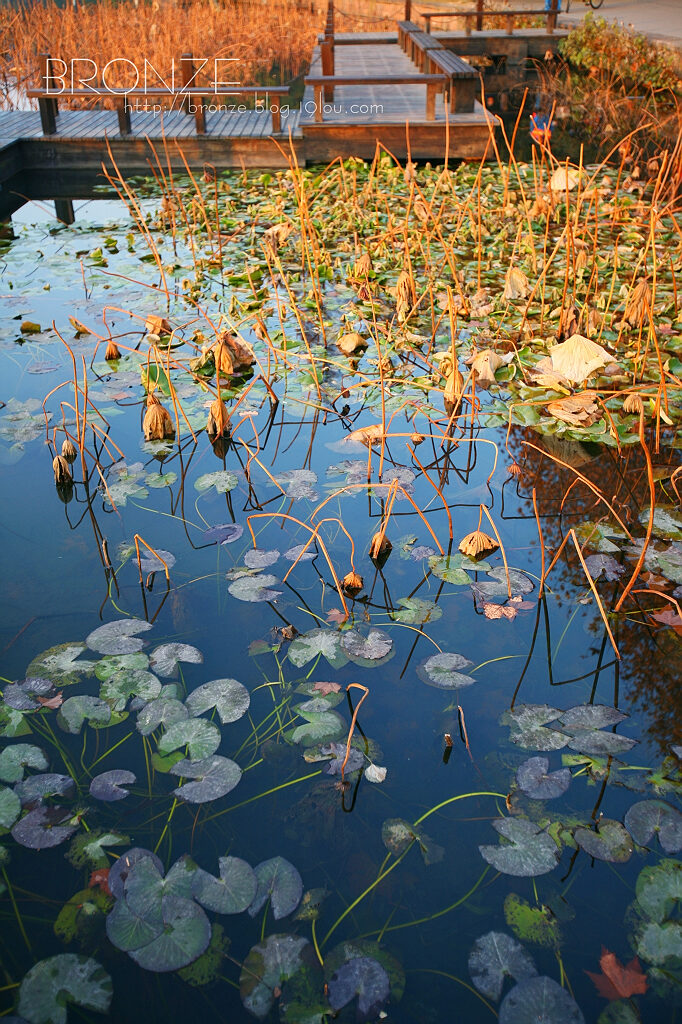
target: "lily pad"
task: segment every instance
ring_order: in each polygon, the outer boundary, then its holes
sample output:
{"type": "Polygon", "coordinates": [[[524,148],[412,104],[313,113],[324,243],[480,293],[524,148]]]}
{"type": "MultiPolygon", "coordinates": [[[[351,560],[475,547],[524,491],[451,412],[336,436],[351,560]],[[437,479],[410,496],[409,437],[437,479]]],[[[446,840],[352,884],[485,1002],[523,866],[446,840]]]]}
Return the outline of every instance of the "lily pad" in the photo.
{"type": "Polygon", "coordinates": [[[550,751],[561,749],[567,745],[568,737],[556,730],[546,727],[547,723],[554,722],[561,713],[558,709],[545,705],[526,704],[518,706],[514,709],[504,713],[501,719],[501,723],[510,725],[510,741],[528,750],[550,751]]]}
{"type": "Polygon", "coordinates": [[[195,647],[181,643],[169,643],[157,647],[150,656],[150,668],[155,674],[164,678],[176,676],[179,662],[195,664],[202,664],[204,655],[195,647]]]}
{"type": "Polygon", "coordinates": [[[143,859],[149,858],[157,869],[159,873],[163,873],[163,864],[155,854],[145,848],[133,847],[119,857],[111,867],[108,880],[109,888],[113,896],[119,900],[124,896],[124,885],[130,871],[136,863],[143,859]]]}
{"type": "MultiPolygon", "coordinates": [[[[472,583],[471,588],[477,599],[484,601],[500,596],[508,597],[508,585],[507,576],[504,567],[497,567],[487,572],[488,579],[472,583]]],[[[534,589],[534,584],[525,574],[518,570],[509,569],[509,582],[511,586],[512,593],[516,595],[528,593],[534,589]]]]}
{"type": "Polygon", "coordinates": [[[608,554],[601,553],[599,554],[590,555],[585,558],[585,563],[592,578],[597,580],[602,574],[607,582],[612,582],[618,580],[625,571],[625,567],[618,562],[614,557],[608,554]]]}
{"type": "Polygon", "coordinates": [[[146,654],[138,652],[132,654],[110,655],[103,657],[100,661],[96,663],[95,674],[102,681],[109,679],[122,671],[131,670],[146,670],[149,665],[149,659],[146,654]]]}
{"type": "Polygon", "coordinates": [[[278,856],[262,862],[255,867],[257,890],[248,912],[251,917],[255,917],[269,898],[274,919],[278,920],[292,913],[299,904],[303,891],[303,884],[300,874],[293,864],[282,857],[278,856]]]}
{"type": "Polygon", "coordinates": [[[144,620],[130,618],[117,620],[107,623],[90,633],[86,639],[86,643],[89,648],[101,654],[107,655],[130,654],[142,650],[145,642],[136,635],[152,628],[152,624],[144,620]]]}
{"type": "Polygon", "coordinates": [[[84,674],[91,674],[95,667],[96,663],[85,659],[81,661],[76,660],[87,649],[83,643],[64,643],[50,648],[38,656],[31,662],[26,671],[27,678],[47,678],[58,686],[72,685],[80,681],[80,677],[84,674]]]}
{"type": "Polygon", "coordinates": [[[347,664],[347,659],[341,648],[339,635],[336,631],[322,628],[316,628],[295,638],[288,648],[288,659],[297,667],[302,667],[314,658],[322,655],[333,668],[338,669],[347,664]]]}
{"type": "Polygon", "coordinates": [[[443,652],[431,656],[419,666],[417,671],[420,679],[428,685],[442,689],[450,689],[463,688],[473,685],[476,680],[471,676],[465,674],[461,670],[470,666],[474,663],[458,653],[443,652]]]}
{"type": "Polygon", "coordinates": [[[198,761],[211,756],[217,749],[220,743],[221,737],[219,729],[212,723],[201,719],[190,718],[174,722],[163,735],[159,742],[158,749],[161,754],[167,754],[186,746],[191,760],[198,761]]]}
{"type": "Polygon", "coordinates": [[[173,724],[189,717],[189,713],[184,703],[178,699],[160,696],[146,704],[138,711],[136,727],[143,736],[148,736],[162,724],[166,730],[173,724]]]}
{"type": "Polygon", "coordinates": [[[98,697],[83,695],[79,695],[67,699],[62,705],[57,716],[57,721],[60,727],[65,731],[72,734],[79,734],[83,724],[86,720],[96,726],[103,726],[110,722],[112,713],[111,708],[107,703],[98,697]]]}
{"type": "Polygon", "coordinates": [[[369,957],[357,957],[347,961],[333,974],[328,983],[328,994],[331,1007],[336,1011],[344,1007],[357,995],[358,999],[358,1012],[364,1017],[374,1018],[389,996],[390,984],[387,972],[377,961],[369,957]]]}
{"type": "Polygon", "coordinates": [[[232,760],[216,754],[199,760],[183,759],[172,766],[170,770],[172,774],[194,780],[178,787],[173,792],[176,797],[191,803],[203,803],[213,801],[227,794],[237,786],[242,776],[241,768],[232,760]]]}
{"type": "MultiPolygon", "coordinates": [[[[455,585],[466,585],[472,582],[471,578],[468,573],[462,566],[462,555],[451,555],[449,556],[435,556],[429,557],[428,562],[429,567],[433,575],[446,582],[455,585]]],[[[480,569],[481,565],[476,568],[480,569]]]]}
{"type": "Polygon", "coordinates": [[[21,845],[34,850],[40,850],[55,847],[67,840],[75,831],[78,826],[71,821],[72,812],[62,807],[56,806],[38,806],[29,812],[14,825],[11,831],[14,839],[21,845]]]}
{"type": "Polygon", "coordinates": [[[92,779],[89,789],[90,794],[96,799],[109,802],[117,801],[128,797],[129,793],[123,786],[135,784],[136,778],[135,773],[125,770],[111,770],[100,774],[92,779]]]}
{"type": "Polygon", "coordinates": [[[663,965],[669,960],[673,960],[676,965],[682,960],[682,927],[678,922],[671,921],[661,924],[654,922],[648,922],[644,927],[638,937],[636,948],[637,953],[644,961],[658,965],[663,965]]]}
{"type": "Polygon", "coordinates": [[[7,783],[14,783],[23,779],[26,766],[41,771],[48,767],[47,758],[41,749],[32,744],[18,743],[4,748],[0,753],[0,780],[7,783]]]}
{"type": "Polygon", "coordinates": [[[293,499],[307,498],[314,501],[318,496],[314,486],[317,482],[317,474],[313,471],[305,469],[292,469],[278,474],[278,482],[287,496],[293,499]]]}
{"type": "Polygon", "coordinates": [[[133,669],[135,670],[122,669],[103,682],[100,688],[100,698],[111,706],[112,710],[119,712],[125,710],[126,706],[131,698],[137,697],[146,702],[151,701],[158,697],[161,691],[161,683],[152,673],[145,670],[133,669]]]}
{"type": "Polygon", "coordinates": [[[344,720],[336,711],[330,710],[319,713],[303,712],[299,707],[298,714],[306,719],[305,723],[296,727],[291,734],[291,742],[299,744],[314,745],[333,741],[346,731],[346,724],[344,720]]]}
{"type": "Polygon", "coordinates": [[[356,664],[366,667],[371,667],[376,663],[382,663],[390,655],[393,644],[391,637],[384,632],[378,629],[371,628],[366,637],[358,630],[353,629],[343,634],[340,643],[345,654],[356,664]]]}
{"type": "Polygon", "coordinates": [[[532,799],[544,800],[557,798],[567,791],[571,780],[571,773],[569,769],[565,768],[549,773],[549,759],[542,757],[533,757],[524,762],[517,770],[516,778],[519,788],[532,799]]]}
{"type": "Polygon", "coordinates": [[[240,539],[244,532],[243,527],[239,524],[231,523],[217,525],[204,531],[203,537],[204,541],[211,543],[217,543],[223,545],[227,545],[235,542],[240,539]]]}
{"type": "Polygon", "coordinates": [[[303,965],[302,953],[309,942],[303,937],[287,934],[275,934],[267,937],[265,941],[251,948],[243,964],[239,980],[241,1000],[247,1011],[262,1020],[267,1016],[275,1000],[275,991],[281,991],[282,983],[292,977],[303,965]]]}
{"type": "Polygon", "coordinates": [[[598,823],[598,832],[582,827],[575,828],[574,837],[577,844],[590,856],[603,861],[622,863],[629,859],[633,851],[632,838],[620,822],[609,819],[601,819],[598,823]]]}
{"type": "Polygon", "coordinates": [[[159,973],[171,972],[188,965],[198,958],[208,947],[211,935],[211,925],[204,911],[194,901],[173,895],[163,897],[161,908],[163,931],[147,945],[129,951],[129,955],[141,968],[159,973]]]}
{"type": "Polygon", "coordinates": [[[246,910],[252,903],[256,895],[258,883],[255,872],[247,862],[238,857],[228,856],[219,858],[219,878],[201,869],[195,873],[192,885],[192,893],[195,899],[208,910],[223,914],[239,914],[246,910]]]}
{"type": "Polygon", "coordinates": [[[20,800],[23,806],[42,803],[44,798],[58,796],[67,798],[73,796],[75,789],[75,782],[70,776],[56,773],[46,773],[30,776],[15,785],[14,792],[20,800]]]}
{"type": "Polygon", "coordinates": [[[270,574],[259,574],[254,576],[248,575],[240,576],[228,585],[228,589],[232,596],[243,601],[253,603],[273,601],[281,595],[282,591],[272,589],[273,585],[279,583],[278,578],[270,574]]]}
{"type": "Polygon", "coordinates": [[[443,616],[443,609],[434,602],[418,598],[400,598],[398,603],[402,606],[399,610],[390,613],[392,618],[396,621],[408,624],[423,624],[429,622],[435,622],[443,616]]]}
{"type": "Polygon", "coordinates": [[[245,715],[250,705],[250,694],[243,684],[231,678],[213,680],[198,687],[187,696],[185,704],[191,715],[196,717],[209,710],[215,709],[218,713],[221,723],[225,724],[237,721],[245,715]]]}
{"type": "Polygon", "coordinates": [[[280,559],[280,551],[276,549],[266,550],[256,548],[248,550],[244,556],[244,564],[251,569],[262,569],[274,564],[280,559]]]}
{"type": "Polygon", "coordinates": [[[233,473],[228,471],[220,470],[204,474],[196,479],[194,485],[197,491],[201,493],[208,491],[212,486],[219,493],[227,493],[234,489],[238,484],[238,477],[233,473]]]}
{"type": "Polygon", "coordinates": [[[6,685],[3,690],[2,697],[5,704],[17,710],[26,711],[39,709],[42,705],[38,698],[48,698],[55,693],[55,688],[53,683],[50,679],[30,678],[6,685]]]}
{"type": "Polygon", "coordinates": [[[518,941],[505,933],[491,931],[476,940],[468,961],[469,972],[475,987],[485,996],[496,1001],[500,999],[505,977],[510,977],[519,983],[538,974],[532,958],[518,941]]]}
{"type": "Polygon", "coordinates": [[[439,862],[444,856],[444,849],[437,844],[424,832],[404,819],[395,818],[385,820],[382,825],[382,841],[389,852],[398,857],[404,853],[413,842],[417,843],[425,863],[428,865],[439,862]]]}
{"type": "Polygon", "coordinates": [[[19,796],[11,789],[4,786],[0,786],[0,828],[5,829],[10,829],[16,821],[21,811],[21,802],[19,796]]]}
{"type": "Polygon", "coordinates": [[[624,821],[625,826],[636,843],[641,846],[646,845],[656,834],[664,851],[669,854],[676,853],[682,849],[682,815],[678,809],[661,800],[645,800],[633,804],[626,813],[624,821]]]}
{"type": "Polygon", "coordinates": [[[559,850],[553,839],[543,830],[528,820],[516,818],[502,818],[492,822],[493,828],[510,843],[496,846],[479,846],[479,850],[484,859],[500,872],[511,875],[525,877],[532,877],[546,873],[554,869],[559,859],[559,850]]]}
{"type": "Polygon", "coordinates": [[[583,1014],[569,992],[552,979],[543,976],[530,978],[518,983],[507,995],[500,1006],[499,1024],[539,1024],[584,1024],[583,1014]]]}
{"type": "MultiPolygon", "coordinates": [[[[341,769],[346,757],[346,744],[333,742],[328,744],[322,744],[319,748],[319,759],[324,760],[323,771],[330,775],[341,775],[341,769]]],[[[364,755],[357,749],[351,746],[348,752],[348,758],[345,768],[345,774],[349,775],[361,768],[365,761],[364,755]]],[[[306,760],[311,761],[310,751],[306,751],[306,760]]]]}
{"type": "Polygon", "coordinates": [[[32,1024],[67,1024],[67,1005],[71,1003],[84,1009],[108,1013],[113,991],[111,978],[98,962],[90,958],[68,953],[54,956],[41,961],[29,970],[22,981],[19,994],[18,1012],[32,1024]]]}
{"type": "Polygon", "coordinates": [[[638,876],[636,887],[637,902],[642,913],[653,921],[660,923],[673,915],[674,911],[682,905],[682,862],[667,859],[654,866],[645,867],[638,876]]]}

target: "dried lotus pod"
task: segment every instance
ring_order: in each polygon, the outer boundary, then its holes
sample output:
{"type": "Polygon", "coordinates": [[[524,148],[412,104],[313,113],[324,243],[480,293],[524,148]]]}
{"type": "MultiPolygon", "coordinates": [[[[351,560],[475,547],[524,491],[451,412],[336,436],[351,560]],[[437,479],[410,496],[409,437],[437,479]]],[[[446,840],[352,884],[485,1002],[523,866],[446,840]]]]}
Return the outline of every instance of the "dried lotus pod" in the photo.
{"type": "Polygon", "coordinates": [[[365,252],[360,255],[353,266],[353,277],[363,279],[371,273],[373,272],[373,265],[369,253],[365,252]]]}
{"type": "Polygon", "coordinates": [[[77,450],[72,441],[68,437],[62,442],[61,455],[70,464],[74,462],[77,456],[77,450]]]}
{"type": "Polygon", "coordinates": [[[416,302],[416,297],[413,279],[408,271],[402,270],[397,281],[395,290],[397,311],[399,320],[403,321],[416,302]]]}
{"type": "Polygon", "coordinates": [[[149,315],[145,322],[145,329],[148,334],[159,336],[172,333],[172,327],[168,319],[154,315],[149,315]]]}
{"type": "Polygon", "coordinates": [[[468,557],[474,559],[478,559],[482,557],[486,554],[496,550],[499,546],[496,540],[481,530],[477,530],[463,537],[459,545],[459,551],[468,557]]]}
{"type": "Polygon", "coordinates": [[[338,348],[346,355],[350,356],[359,350],[368,348],[368,341],[356,332],[345,332],[339,336],[336,343],[338,348]]]}
{"type": "Polygon", "coordinates": [[[228,415],[227,408],[223,400],[218,397],[211,404],[209,411],[207,426],[207,432],[211,438],[217,437],[227,433],[228,415]]]}
{"type": "Polygon", "coordinates": [[[415,447],[423,443],[426,437],[422,434],[417,432],[415,432],[411,435],[410,439],[412,443],[415,447]]]}
{"type": "Polygon", "coordinates": [[[156,400],[155,404],[148,405],[143,422],[143,430],[146,441],[161,440],[174,437],[175,431],[172,419],[167,409],[156,400]]]}
{"type": "Polygon", "coordinates": [[[641,415],[644,410],[644,404],[641,395],[637,393],[632,393],[627,395],[623,401],[622,409],[624,413],[641,415]]]}
{"type": "Polygon", "coordinates": [[[255,363],[255,355],[252,346],[242,338],[232,334],[228,331],[224,331],[219,336],[217,345],[224,344],[229,352],[232,363],[234,369],[248,368],[255,363]]]}
{"type": "Polygon", "coordinates": [[[524,272],[514,267],[509,267],[505,276],[505,285],[503,295],[503,299],[508,300],[525,299],[530,292],[530,287],[528,279],[524,272]]]}
{"type": "Polygon", "coordinates": [[[363,588],[364,582],[363,577],[354,571],[350,571],[342,580],[342,587],[344,591],[352,596],[358,593],[363,588]]]}
{"type": "Polygon", "coordinates": [[[214,355],[216,371],[224,375],[231,375],[234,371],[234,366],[232,356],[229,348],[225,341],[219,339],[214,348],[214,355]]]}
{"type": "Polygon", "coordinates": [[[389,539],[381,531],[377,531],[372,538],[369,549],[369,555],[372,560],[380,564],[384,563],[390,554],[392,549],[392,545],[389,539]]]}
{"type": "Polygon", "coordinates": [[[642,278],[635,285],[629,294],[625,307],[624,318],[627,323],[632,327],[638,327],[648,319],[651,296],[650,288],[646,280],[642,278]]]}
{"type": "Polygon", "coordinates": [[[69,464],[63,455],[56,455],[53,460],[53,469],[55,484],[59,485],[72,484],[72,476],[69,464]]]}
{"type": "Polygon", "coordinates": [[[105,355],[105,361],[112,361],[117,360],[121,358],[121,354],[119,348],[113,340],[109,340],[106,348],[105,355]]]}
{"type": "Polygon", "coordinates": [[[448,405],[455,406],[460,404],[464,385],[464,379],[458,368],[453,368],[447,379],[444,390],[444,402],[448,405]]]}

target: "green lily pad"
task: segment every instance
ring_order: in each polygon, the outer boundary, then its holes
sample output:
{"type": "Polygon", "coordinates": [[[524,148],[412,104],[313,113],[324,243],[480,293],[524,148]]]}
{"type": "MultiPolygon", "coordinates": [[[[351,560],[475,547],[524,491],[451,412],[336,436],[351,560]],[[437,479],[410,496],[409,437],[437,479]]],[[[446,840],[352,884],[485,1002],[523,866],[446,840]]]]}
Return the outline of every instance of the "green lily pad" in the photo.
{"type": "Polygon", "coordinates": [[[209,944],[211,936],[211,925],[204,911],[194,901],[173,895],[163,897],[161,906],[162,922],[162,932],[145,946],[128,951],[130,956],[141,968],[159,973],[175,971],[190,964],[205,952],[209,944]]]}
{"type": "Polygon", "coordinates": [[[112,677],[123,671],[140,670],[144,671],[148,668],[149,662],[148,656],[140,652],[131,654],[111,655],[103,657],[100,661],[96,663],[95,674],[102,681],[107,680],[112,677]]]}
{"type": "Polygon", "coordinates": [[[234,473],[222,470],[204,474],[195,480],[194,487],[201,493],[208,491],[212,486],[219,493],[227,493],[234,489],[238,484],[238,478],[234,473]]]}
{"type": "Polygon", "coordinates": [[[538,1024],[584,1024],[584,1016],[569,992],[552,979],[543,976],[530,978],[518,983],[507,995],[500,1006],[499,1024],[538,1024]]]}
{"type": "Polygon", "coordinates": [[[110,722],[112,714],[111,707],[104,701],[97,697],[85,695],[79,695],[67,699],[59,709],[57,720],[60,727],[66,732],[73,734],[79,734],[85,720],[97,727],[106,725],[110,722]]]}
{"type": "Polygon", "coordinates": [[[673,961],[676,967],[682,962],[682,926],[677,922],[670,921],[662,924],[651,922],[646,923],[638,937],[636,947],[637,954],[645,961],[656,965],[662,965],[669,961],[673,961]]]}
{"type": "Polygon", "coordinates": [[[671,854],[682,850],[682,815],[678,809],[662,800],[645,800],[633,804],[626,813],[624,820],[625,826],[637,845],[644,846],[656,835],[664,852],[671,854]]]}
{"type": "MultiPolygon", "coordinates": [[[[472,582],[471,578],[468,573],[462,566],[462,555],[451,555],[449,556],[433,556],[428,559],[428,565],[434,575],[448,583],[455,585],[466,585],[472,582]]],[[[487,564],[482,568],[489,568],[487,564]]],[[[481,566],[477,566],[476,569],[481,569],[481,566]]]]}
{"type": "Polygon", "coordinates": [[[306,719],[305,723],[296,727],[290,735],[291,742],[310,746],[327,743],[336,739],[346,731],[346,724],[344,720],[336,711],[330,710],[318,713],[300,710],[304,705],[299,705],[298,715],[306,719]]]}
{"type": "Polygon", "coordinates": [[[292,913],[299,904],[303,891],[303,884],[300,874],[293,864],[282,857],[278,856],[258,864],[254,869],[257,882],[257,890],[253,900],[248,909],[249,916],[255,917],[269,899],[274,919],[278,920],[292,913]]]}
{"type": "Polygon", "coordinates": [[[200,760],[180,760],[170,768],[171,774],[195,780],[184,784],[173,790],[175,796],[191,803],[206,803],[220,798],[235,788],[241,780],[242,774],[240,767],[233,760],[215,754],[200,760]]]}
{"type": "MultiPolygon", "coordinates": [[[[655,535],[666,539],[675,540],[682,540],[682,521],[677,510],[672,506],[668,508],[657,506],[654,511],[653,526],[653,531],[655,535]]],[[[640,520],[645,527],[648,523],[650,514],[648,508],[640,514],[640,520]]]]}
{"type": "Polygon", "coordinates": [[[436,621],[442,617],[443,609],[432,601],[416,598],[400,598],[398,603],[403,607],[399,610],[391,612],[391,617],[396,621],[408,624],[422,624],[436,621]]]}
{"type": "Polygon", "coordinates": [[[130,841],[127,836],[101,830],[97,830],[75,836],[71,843],[66,857],[75,868],[96,868],[108,867],[110,862],[105,848],[126,844],[130,841]]]}
{"type": "Polygon", "coordinates": [[[213,680],[198,687],[187,696],[185,704],[191,715],[196,717],[209,710],[215,709],[218,713],[221,723],[225,724],[237,721],[245,715],[250,705],[250,694],[244,685],[232,678],[225,678],[213,680]]]}
{"type": "Polygon", "coordinates": [[[158,697],[161,691],[161,683],[152,673],[145,670],[135,669],[121,669],[103,682],[100,687],[100,698],[111,706],[112,710],[118,712],[124,711],[130,698],[136,697],[145,702],[151,701],[158,697]]]}
{"type": "Polygon", "coordinates": [[[116,769],[102,773],[92,779],[89,789],[90,794],[96,799],[107,802],[114,802],[126,798],[131,794],[123,786],[135,784],[136,778],[135,773],[125,770],[116,769]]]}
{"type": "Polygon", "coordinates": [[[472,661],[457,653],[443,652],[431,656],[417,668],[417,673],[420,679],[428,685],[442,689],[452,689],[463,688],[473,685],[476,680],[471,676],[465,674],[460,670],[473,665],[472,661]]]}
{"type": "Polygon", "coordinates": [[[0,786],[0,827],[4,829],[10,829],[16,821],[21,811],[21,801],[15,792],[11,789],[4,786],[0,786]]]}
{"type": "Polygon", "coordinates": [[[340,637],[337,631],[323,628],[316,628],[295,638],[289,647],[288,657],[292,664],[300,668],[313,659],[322,655],[333,668],[339,669],[347,664],[347,659],[340,646],[340,637]]]}
{"type": "Polygon", "coordinates": [[[211,756],[218,748],[221,738],[219,729],[212,723],[201,719],[189,718],[172,723],[159,741],[158,749],[161,754],[167,754],[186,746],[191,760],[198,761],[211,756]]]}
{"type": "Polygon", "coordinates": [[[518,706],[512,710],[505,712],[501,718],[501,724],[510,724],[510,741],[528,750],[550,751],[561,749],[567,745],[568,737],[556,730],[546,727],[547,723],[554,722],[561,713],[558,709],[545,705],[526,704],[518,706]]]}
{"type": "Polygon", "coordinates": [[[47,678],[60,687],[77,683],[83,674],[89,675],[93,672],[96,662],[86,660],[78,661],[78,657],[87,649],[83,643],[64,643],[50,648],[32,660],[26,671],[26,677],[47,678]]]}
{"type": "Polygon", "coordinates": [[[493,828],[510,843],[496,846],[479,846],[479,850],[484,859],[499,871],[506,874],[524,877],[532,877],[547,873],[555,868],[559,858],[559,850],[553,839],[544,831],[528,820],[516,818],[502,818],[492,822],[493,828]]]}
{"type": "Polygon", "coordinates": [[[571,780],[571,773],[569,768],[565,768],[549,773],[549,759],[544,757],[533,757],[524,762],[517,770],[516,777],[517,784],[522,791],[532,799],[543,800],[557,798],[567,791],[571,780]]]}
{"type": "Polygon", "coordinates": [[[41,961],[29,970],[22,981],[19,994],[18,1013],[32,1024],[66,1024],[68,1003],[72,1003],[84,1009],[108,1013],[113,991],[111,978],[98,962],[93,959],[73,954],[60,954],[41,961]]]}
{"type": "Polygon", "coordinates": [[[141,651],[145,642],[136,635],[139,633],[144,632],[152,628],[152,624],[144,620],[130,618],[111,621],[99,627],[89,634],[86,640],[87,647],[103,655],[112,655],[131,654],[141,651]]]}
{"type": "Polygon", "coordinates": [[[229,584],[228,589],[232,596],[243,601],[253,603],[273,601],[283,592],[272,589],[273,585],[279,583],[276,577],[270,574],[258,574],[256,575],[242,575],[229,584]]]}
{"type": "Polygon", "coordinates": [[[176,698],[160,696],[158,698],[149,702],[138,712],[136,728],[144,737],[149,735],[162,724],[166,730],[173,724],[189,717],[189,713],[184,703],[176,698]]]}
{"type": "Polygon", "coordinates": [[[580,827],[575,829],[574,836],[576,842],[588,855],[600,860],[621,863],[626,862],[630,857],[633,851],[633,843],[631,837],[620,822],[609,819],[601,819],[598,823],[598,831],[580,827]]]}
{"type": "Polygon", "coordinates": [[[667,859],[654,866],[643,868],[638,877],[636,887],[636,898],[640,909],[645,916],[656,922],[660,923],[671,916],[676,908],[682,905],[682,862],[667,859]]]}
{"type": "Polygon", "coordinates": [[[343,651],[351,661],[364,667],[373,667],[378,664],[384,664],[391,653],[393,642],[390,636],[379,629],[371,628],[366,637],[358,630],[352,629],[342,635],[340,643],[343,651]]]}
{"type": "Polygon", "coordinates": [[[328,983],[328,997],[332,1009],[339,1011],[357,996],[358,1000],[358,1012],[364,1017],[374,1018],[388,998],[390,989],[389,977],[382,965],[371,957],[356,957],[347,961],[333,974],[328,983]]]}
{"type": "Polygon", "coordinates": [[[397,857],[404,853],[413,841],[417,843],[425,863],[429,865],[440,861],[444,855],[444,849],[437,844],[422,830],[403,819],[396,818],[385,820],[382,825],[382,841],[391,854],[397,857]]]}
{"type": "Polygon", "coordinates": [[[504,902],[504,908],[505,920],[516,936],[523,941],[547,947],[558,947],[561,941],[560,923],[548,907],[544,906],[532,906],[515,893],[509,893],[504,902]]]}
{"type": "Polygon", "coordinates": [[[252,947],[244,961],[239,981],[242,1001],[247,1011],[262,1020],[267,1016],[275,1000],[275,990],[280,990],[283,983],[294,975],[303,965],[302,953],[309,944],[305,938],[288,934],[269,935],[264,942],[252,947]]]}
{"type": "Polygon", "coordinates": [[[150,668],[155,674],[164,678],[172,677],[177,674],[177,667],[180,662],[195,664],[203,664],[203,655],[196,647],[182,643],[168,643],[155,648],[150,657],[150,668]]]}
{"type": "Polygon", "coordinates": [[[485,996],[495,1001],[500,999],[505,978],[510,977],[519,982],[538,975],[532,958],[518,941],[505,933],[490,931],[476,940],[468,961],[469,972],[475,987],[485,996]]]}
{"type": "Polygon", "coordinates": [[[13,783],[22,780],[24,776],[24,768],[29,767],[41,771],[47,769],[48,763],[46,756],[41,749],[32,744],[18,743],[4,748],[0,753],[0,780],[7,783],[13,783]]]}
{"type": "Polygon", "coordinates": [[[249,864],[240,858],[229,856],[219,858],[219,878],[201,869],[195,873],[192,885],[192,893],[195,899],[208,910],[223,914],[239,914],[246,910],[252,903],[256,895],[258,883],[255,872],[249,864]]]}

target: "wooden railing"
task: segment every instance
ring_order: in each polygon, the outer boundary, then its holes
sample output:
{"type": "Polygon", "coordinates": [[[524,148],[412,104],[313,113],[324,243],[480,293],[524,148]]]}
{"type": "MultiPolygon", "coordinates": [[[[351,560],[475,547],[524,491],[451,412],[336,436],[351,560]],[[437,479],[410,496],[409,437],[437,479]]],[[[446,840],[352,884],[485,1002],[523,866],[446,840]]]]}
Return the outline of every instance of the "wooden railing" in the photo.
{"type": "Polygon", "coordinates": [[[275,104],[270,104],[273,134],[281,133],[281,98],[289,94],[289,86],[237,86],[233,87],[201,86],[190,86],[196,74],[192,54],[184,53],[181,59],[181,87],[177,89],[160,88],[132,89],[125,91],[114,91],[101,87],[62,90],[58,86],[59,78],[52,73],[50,54],[40,54],[42,89],[27,90],[26,97],[38,99],[42,128],[45,135],[56,134],[56,121],[60,99],[105,100],[112,102],[117,113],[119,131],[122,136],[131,133],[131,100],[148,99],[157,105],[165,98],[180,110],[194,114],[197,135],[206,133],[206,114],[205,103],[207,99],[231,96],[273,96],[279,98],[275,104]]]}
{"type": "MultiPolygon", "coordinates": [[[[482,31],[484,18],[504,19],[506,23],[507,34],[513,34],[515,17],[545,16],[547,33],[551,34],[555,31],[559,9],[559,0],[551,0],[550,10],[546,11],[535,9],[492,10],[484,8],[484,0],[477,0],[475,9],[463,10],[419,12],[425,23],[427,33],[431,33],[431,22],[435,19],[448,18],[465,18],[465,34],[469,35],[474,27],[478,31],[482,31]]],[[[411,4],[406,2],[405,9],[411,8],[411,4]]]]}
{"type": "Polygon", "coordinates": [[[436,97],[448,84],[449,76],[442,74],[408,74],[404,75],[394,75],[360,76],[346,75],[336,76],[331,80],[326,76],[310,76],[305,79],[305,84],[313,86],[315,103],[314,120],[319,123],[323,121],[324,106],[323,101],[323,93],[327,85],[364,85],[426,85],[426,98],[425,119],[432,122],[435,118],[435,109],[436,97]]]}

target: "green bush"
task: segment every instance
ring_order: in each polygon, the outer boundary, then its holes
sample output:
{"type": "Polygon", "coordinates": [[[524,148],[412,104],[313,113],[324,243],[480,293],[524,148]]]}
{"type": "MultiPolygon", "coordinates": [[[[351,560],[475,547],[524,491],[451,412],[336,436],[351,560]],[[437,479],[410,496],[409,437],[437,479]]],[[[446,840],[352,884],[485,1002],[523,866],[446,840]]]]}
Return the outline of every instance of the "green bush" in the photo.
{"type": "Polygon", "coordinates": [[[572,30],[559,46],[562,56],[577,69],[589,72],[599,71],[611,77],[621,79],[627,88],[642,88],[650,90],[668,89],[679,92],[680,80],[675,69],[675,58],[671,51],[664,47],[655,45],[644,35],[633,32],[618,24],[609,23],[604,19],[589,14],[578,27],[572,30]]]}

